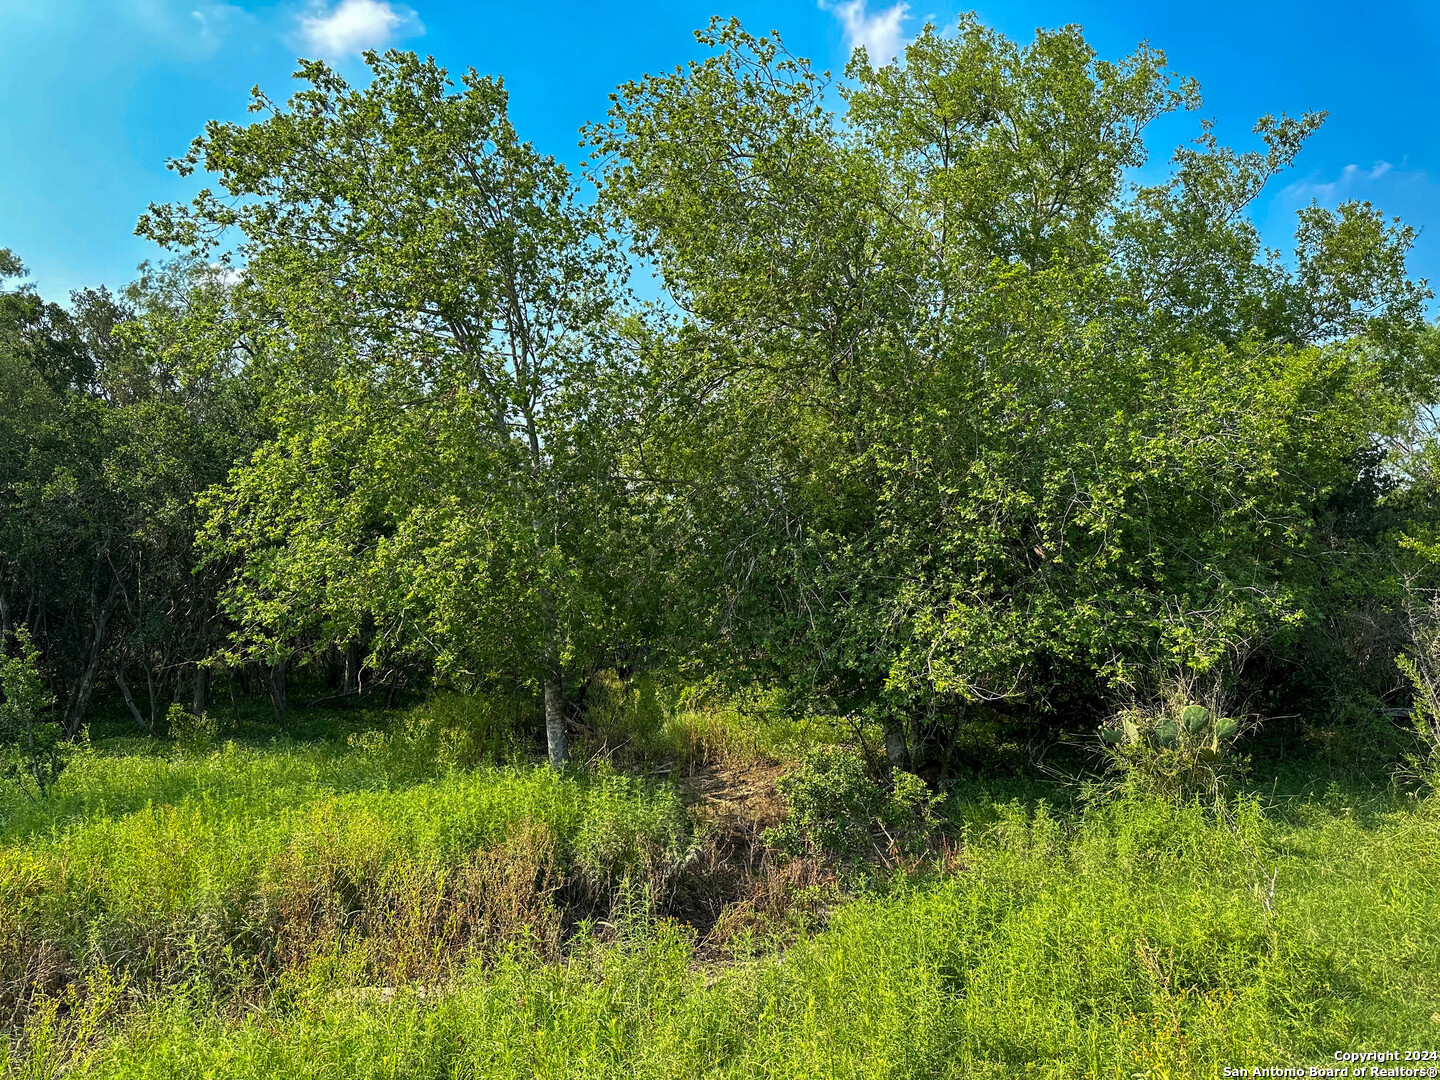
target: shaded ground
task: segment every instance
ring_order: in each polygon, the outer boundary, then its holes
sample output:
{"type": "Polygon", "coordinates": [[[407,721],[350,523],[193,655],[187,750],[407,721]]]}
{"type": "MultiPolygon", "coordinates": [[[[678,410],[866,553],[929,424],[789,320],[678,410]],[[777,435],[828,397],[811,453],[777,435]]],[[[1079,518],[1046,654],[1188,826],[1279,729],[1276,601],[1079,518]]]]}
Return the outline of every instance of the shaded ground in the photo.
{"type": "Polygon", "coordinates": [[[764,831],[782,822],[786,811],[775,782],[792,767],[763,761],[742,765],[722,764],[701,766],[676,783],[696,822],[702,843],[693,866],[681,877],[666,907],[666,913],[696,931],[698,960],[724,960],[764,941],[774,948],[823,925],[829,904],[840,898],[834,870],[816,859],[783,857],[765,844],[764,831]]]}

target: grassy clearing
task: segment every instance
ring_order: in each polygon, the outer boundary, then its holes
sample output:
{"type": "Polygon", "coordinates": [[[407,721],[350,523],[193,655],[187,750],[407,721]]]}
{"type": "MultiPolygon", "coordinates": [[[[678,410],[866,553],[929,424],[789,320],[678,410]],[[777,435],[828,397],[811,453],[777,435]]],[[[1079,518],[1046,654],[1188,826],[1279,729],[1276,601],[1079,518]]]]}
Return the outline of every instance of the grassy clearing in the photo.
{"type": "Polygon", "coordinates": [[[7,804],[0,867],[0,1011],[15,1019],[85,972],[104,969],[140,991],[205,982],[235,993],[265,993],[289,972],[346,952],[356,980],[435,980],[461,959],[521,938],[554,953],[562,927],[552,894],[563,891],[570,908],[603,910],[621,880],[659,889],[690,848],[689,825],[675,792],[603,769],[560,776],[545,767],[506,766],[418,779],[387,745],[297,747],[282,741],[269,751],[229,745],[207,754],[90,754],[71,767],[53,801],[38,804],[16,796],[7,804]]]}
{"type": "Polygon", "coordinates": [[[1087,813],[1069,827],[1046,812],[1003,804],[948,868],[896,879],[835,909],[828,928],[784,953],[714,971],[694,965],[692,940],[683,929],[636,914],[616,939],[581,936],[560,964],[518,947],[489,967],[475,965],[437,994],[403,990],[392,997],[346,993],[318,974],[263,1010],[238,1020],[225,1020],[199,992],[179,993],[156,1004],[76,1064],[77,1076],[627,1076],[1214,1076],[1223,1064],[1324,1062],[1334,1050],[1433,1045],[1440,1034],[1440,890],[1440,823],[1429,810],[1395,811],[1370,824],[1317,806],[1303,827],[1269,822],[1247,803],[1231,827],[1194,808],[1127,802],[1087,813]]]}
{"type": "MultiPolygon", "coordinates": [[[[946,802],[943,834],[925,857],[829,865],[826,884],[765,852],[766,887],[821,915],[776,931],[738,889],[708,938],[672,916],[666,902],[715,869],[717,836],[668,781],[641,781],[599,763],[563,776],[526,765],[463,764],[510,753],[434,735],[449,722],[433,708],[395,718],[390,734],[368,729],[308,745],[288,740],[186,753],[115,743],[78,761],[51,803],[5,802],[0,865],[0,938],[11,1019],[6,1073],[25,1077],[683,1077],[860,1076],[1215,1077],[1227,1065],[1326,1063],[1336,1049],[1433,1048],[1440,1037],[1440,814],[1433,800],[1337,788],[1268,808],[1246,797],[1218,809],[1135,796],[1055,810],[1035,784],[959,785],[946,802]]],[[[729,735],[742,719],[691,709],[672,712],[648,736],[661,772],[723,760],[731,770],[821,737],[770,721],[770,735],[729,735]]]]}

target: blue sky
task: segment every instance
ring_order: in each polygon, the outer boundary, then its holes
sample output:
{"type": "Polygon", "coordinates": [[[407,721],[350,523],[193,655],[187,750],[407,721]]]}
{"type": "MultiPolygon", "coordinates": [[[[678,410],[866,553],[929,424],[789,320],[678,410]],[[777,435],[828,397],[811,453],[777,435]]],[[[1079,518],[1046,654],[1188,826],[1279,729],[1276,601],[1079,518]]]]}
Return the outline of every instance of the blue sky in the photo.
{"type": "MultiPolygon", "coordinates": [[[[391,44],[432,54],[454,71],[468,66],[505,76],[512,93],[512,115],[523,136],[565,161],[579,161],[576,132],[582,122],[602,117],[609,92],[619,81],[673,66],[699,53],[691,32],[712,14],[737,15],[751,30],[779,30],[792,51],[838,72],[856,42],[868,42],[872,56],[894,49],[928,20],[942,26],[971,5],[928,0],[792,0],[784,2],[526,3],[519,0],[277,0],[0,0],[0,243],[24,258],[41,293],[59,299],[84,284],[123,285],[156,250],[131,234],[136,219],[149,202],[187,198],[196,185],[166,172],[165,158],[180,155],[209,118],[243,119],[248,89],[258,83],[274,97],[286,97],[295,55],[324,55],[347,74],[364,75],[359,50],[391,44]]],[[[1079,23],[1103,56],[1119,56],[1144,39],[1167,51],[1172,67],[1198,79],[1222,140],[1248,147],[1253,119],[1265,112],[1329,109],[1330,120],[1255,210],[1269,244],[1286,249],[1295,208],[1360,197],[1422,229],[1411,268],[1440,285],[1440,120],[1436,90],[1440,69],[1440,4],[1396,2],[1369,7],[1323,0],[1300,3],[1198,3],[986,0],[979,17],[1013,37],[1028,39],[1035,27],[1079,23]]],[[[1157,163],[1197,131],[1197,117],[1167,118],[1151,145],[1157,163]]]]}

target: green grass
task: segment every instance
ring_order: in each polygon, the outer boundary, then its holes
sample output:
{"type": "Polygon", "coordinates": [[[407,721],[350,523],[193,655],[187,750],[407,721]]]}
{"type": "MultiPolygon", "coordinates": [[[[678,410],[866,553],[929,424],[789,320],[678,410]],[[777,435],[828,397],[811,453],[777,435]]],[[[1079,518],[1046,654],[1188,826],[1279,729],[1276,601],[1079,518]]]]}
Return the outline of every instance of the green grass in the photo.
{"type": "MultiPolygon", "coordinates": [[[[15,1076],[138,1077],[1218,1077],[1226,1066],[1328,1064],[1336,1050],[1436,1048],[1440,1029],[1440,804],[1389,790],[1331,790],[1271,806],[1243,797],[1218,810],[1133,796],[1055,809],[1033,781],[959,787],[948,803],[949,843],[921,864],[843,874],[850,899],[831,906],[823,929],[781,947],[701,949],[692,929],[661,917],[654,901],[700,842],[673,790],[600,768],[560,776],[529,765],[455,767],[415,753],[415,740],[371,734],[308,745],[285,741],[183,756],[117,744],[79,760],[50,805],[5,803],[0,869],[0,942],[61,941],[74,966],[72,989],[33,999],[6,1066],[15,1076]]],[[[666,729],[736,724],[671,718],[666,729]]]]}
{"type": "Polygon", "coordinates": [[[1005,806],[949,873],[922,875],[837,908],[827,930],[780,955],[715,971],[696,966],[687,934],[674,926],[639,924],[617,942],[580,941],[564,963],[545,963],[519,950],[490,967],[473,967],[438,996],[403,993],[388,1002],[341,992],[317,979],[284,1003],[239,1020],[224,1020],[195,995],[177,995],[155,1005],[77,1067],[76,1076],[620,1077],[757,1076],[1216,1076],[1224,1064],[1324,1063],[1335,1050],[1433,1046],[1440,1035],[1440,889],[1440,824],[1429,811],[1395,811],[1369,829],[1351,816],[1318,812],[1308,827],[1281,827],[1245,807],[1235,828],[1220,825],[1200,810],[1131,802],[1089,812],[1070,829],[1046,813],[1005,806]]]}
{"type": "MultiPolygon", "coordinates": [[[[642,678],[625,688],[609,673],[592,680],[587,697],[586,734],[579,747],[581,756],[598,756],[645,769],[691,770],[704,765],[746,766],[758,762],[797,759],[806,748],[854,737],[852,726],[834,717],[790,717],[777,694],[758,691],[729,696],[705,689],[665,693],[650,679],[642,678]]],[[[881,738],[877,730],[869,733],[872,739],[881,738]]]]}
{"type": "Polygon", "coordinates": [[[355,746],[298,746],[283,739],[267,750],[228,744],[208,754],[91,753],[74,762],[51,800],[36,803],[14,794],[6,804],[0,851],[0,1012],[21,1010],[46,972],[62,980],[103,966],[142,989],[209,982],[263,989],[296,966],[354,947],[360,939],[387,945],[356,978],[422,971],[438,978],[480,938],[491,948],[540,924],[552,940],[559,932],[548,894],[563,888],[569,901],[600,907],[621,881],[659,883],[688,853],[691,837],[683,807],[673,791],[605,770],[561,774],[533,765],[446,772],[423,780],[383,741],[368,739],[355,746]],[[436,936],[448,941],[442,955],[421,956],[436,936]]]}

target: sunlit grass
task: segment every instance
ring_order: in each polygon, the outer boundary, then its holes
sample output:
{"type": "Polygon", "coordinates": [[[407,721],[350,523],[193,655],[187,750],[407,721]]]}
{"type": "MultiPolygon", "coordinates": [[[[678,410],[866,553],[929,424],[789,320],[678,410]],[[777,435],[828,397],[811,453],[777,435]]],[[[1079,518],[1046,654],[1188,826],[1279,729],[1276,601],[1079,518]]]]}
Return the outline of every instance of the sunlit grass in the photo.
{"type": "MultiPolygon", "coordinates": [[[[656,900],[704,842],[668,780],[642,781],[599,763],[558,774],[537,764],[463,765],[510,753],[429,735],[412,710],[390,725],[316,743],[228,744],[203,753],[116,742],[78,760],[51,802],[5,801],[0,863],[0,952],[11,988],[53,941],[68,959],[70,984],[28,998],[28,1021],[13,1027],[8,1069],[15,1075],[109,1077],[1216,1077],[1226,1065],[1325,1064],[1335,1051],[1433,1046],[1440,1035],[1440,820],[1435,803],[1391,790],[1183,805],[1132,795],[1091,802],[1046,800],[1047,786],[1015,781],[958,784],[946,805],[947,841],[932,859],[845,875],[849,900],[830,904],[822,929],[777,947],[702,952],[695,930],[663,917],[656,900]]],[[[790,759],[803,746],[845,735],[840,728],[702,706],[671,709],[648,733],[655,762],[726,763],[790,759]]],[[[443,727],[463,705],[451,701],[423,714],[443,727]]]]}
{"type": "Polygon", "coordinates": [[[1321,813],[1308,826],[1279,826],[1245,806],[1228,826],[1197,808],[1126,802],[1090,812],[1071,824],[1012,805],[970,843],[952,872],[922,874],[837,908],[826,930],[779,955],[715,972],[695,967],[689,936],[671,924],[641,924],[609,944],[582,937],[563,963],[546,963],[520,949],[490,967],[474,967],[439,995],[401,992],[390,1000],[344,994],[315,980],[286,1002],[237,1021],[223,1019],[193,992],[163,999],[89,1055],[76,1076],[493,1076],[502,1077],[863,1076],[1210,1077],[1225,1064],[1322,1063],[1336,1050],[1433,1045],[1440,975],[1440,824],[1428,810],[1396,810],[1370,829],[1345,814],[1321,813]]]}

